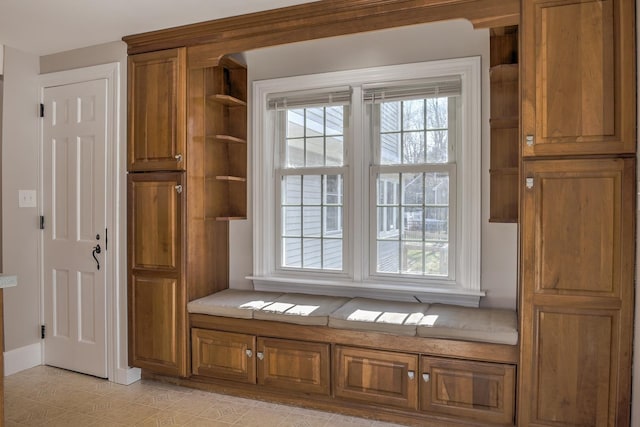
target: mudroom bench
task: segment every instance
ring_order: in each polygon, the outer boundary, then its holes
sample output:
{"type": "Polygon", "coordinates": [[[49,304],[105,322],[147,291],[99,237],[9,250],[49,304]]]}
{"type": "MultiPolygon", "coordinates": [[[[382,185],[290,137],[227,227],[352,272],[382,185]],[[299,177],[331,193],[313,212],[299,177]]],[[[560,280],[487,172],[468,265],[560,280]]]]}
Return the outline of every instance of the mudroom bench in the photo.
{"type": "Polygon", "coordinates": [[[228,289],[191,302],[188,306],[191,332],[191,370],[190,385],[257,398],[414,425],[514,425],[516,364],[518,358],[516,316],[514,311],[368,299],[234,290],[228,289]]]}

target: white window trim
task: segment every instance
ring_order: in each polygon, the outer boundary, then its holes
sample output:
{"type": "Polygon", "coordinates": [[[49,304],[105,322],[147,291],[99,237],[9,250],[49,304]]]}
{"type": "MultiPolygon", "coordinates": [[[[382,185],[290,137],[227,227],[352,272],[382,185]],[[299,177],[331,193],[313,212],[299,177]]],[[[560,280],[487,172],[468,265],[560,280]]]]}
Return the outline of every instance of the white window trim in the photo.
{"type": "MultiPolygon", "coordinates": [[[[481,289],[481,104],[481,60],[478,56],[456,59],[362,69],[274,79],[254,82],[252,99],[253,111],[252,125],[253,165],[253,237],[254,273],[250,277],[256,289],[306,293],[381,298],[399,300],[447,303],[478,307],[480,297],[486,295],[481,289]],[[345,231],[357,225],[359,229],[349,233],[344,265],[350,265],[353,272],[352,279],[341,275],[304,273],[304,278],[276,273],[276,254],[275,213],[277,201],[274,179],[277,144],[269,141],[274,129],[266,118],[266,104],[268,94],[327,88],[327,81],[333,86],[340,86],[434,77],[459,74],[463,84],[461,123],[461,138],[460,151],[456,155],[457,164],[463,164],[457,190],[458,200],[464,200],[464,211],[458,206],[456,283],[431,281],[428,285],[416,283],[410,279],[394,280],[392,284],[378,278],[371,278],[368,273],[369,251],[362,251],[360,259],[352,259],[351,248],[369,240],[368,221],[354,221],[364,213],[352,209],[344,221],[345,231]]],[[[364,132],[362,112],[352,108],[351,126],[364,132]]],[[[368,165],[350,163],[349,177],[368,172],[368,165]]],[[[369,207],[369,194],[364,190],[360,206],[369,207]]],[[[361,150],[360,144],[353,144],[350,149],[361,150]]],[[[345,175],[345,186],[351,184],[350,179],[345,175]]],[[[354,96],[360,95],[354,90],[354,96]]]]}

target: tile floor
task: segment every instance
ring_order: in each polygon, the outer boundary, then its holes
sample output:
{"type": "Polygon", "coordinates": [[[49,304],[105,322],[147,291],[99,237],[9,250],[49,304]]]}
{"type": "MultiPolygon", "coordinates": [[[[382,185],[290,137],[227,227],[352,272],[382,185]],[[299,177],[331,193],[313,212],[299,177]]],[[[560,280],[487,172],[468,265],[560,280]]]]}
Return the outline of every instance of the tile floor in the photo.
{"type": "Polygon", "coordinates": [[[119,385],[103,380],[50,367],[40,366],[9,376],[5,378],[5,426],[80,426],[196,426],[227,427],[233,426],[288,427],[355,427],[362,426],[391,427],[396,425],[358,418],[216,394],[149,381],[141,381],[128,386],[119,385]]]}

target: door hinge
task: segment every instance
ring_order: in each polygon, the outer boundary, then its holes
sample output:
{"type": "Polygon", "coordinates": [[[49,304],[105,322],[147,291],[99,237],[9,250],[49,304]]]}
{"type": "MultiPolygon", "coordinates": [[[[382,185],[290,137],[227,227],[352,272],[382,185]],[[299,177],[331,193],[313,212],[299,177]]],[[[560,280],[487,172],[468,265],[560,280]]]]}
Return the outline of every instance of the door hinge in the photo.
{"type": "Polygon", "coordinates": [[[46,331],[46,327],[45,325],[41,325],[41,339],[45,339],[46,331]]]}
{"type": "Polygon", "coordinates": [[[44,217],[42,214],[39,219],[39,226],[40,230],[44,230],[45,228],[44,217]]]}
{"type": "Polygon", "coordinates": [[[44,118],[44,111],[45,107],[43,103],[40,103],[39,108],[39,116],[40,118],[44,118]]]}

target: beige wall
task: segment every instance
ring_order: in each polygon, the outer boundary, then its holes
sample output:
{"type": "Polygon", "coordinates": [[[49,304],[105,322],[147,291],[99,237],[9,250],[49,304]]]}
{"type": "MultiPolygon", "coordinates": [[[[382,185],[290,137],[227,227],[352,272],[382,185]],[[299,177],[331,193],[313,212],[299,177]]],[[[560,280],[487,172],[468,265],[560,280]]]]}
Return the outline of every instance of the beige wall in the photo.
{"type": "MultiPolygon", "coordinates": [[[[482,183],[482,287],[488,294],[480,303],[484,306],[515,308],[517,280],[517,226],[513,224],[489,224],[489,98],[488,94],[489,80],[489,30],[474,30],[468,21],[453,21],[421,25],[299,43],[245,52],[249,72],[250,86],[252,81],[280,77],[442,59],[482,55],[483,86],[482,183]]],[[[252,213],[249,207],[249,220],[231,222],[230,257],[230,274],[231,286],[235,288],[251,287],[251,283],[243,278],[252,274],[252,213]]]]}
{"type": "Polygon", "coordinates": [[[36,189],[38,185],[38,157],[37,78],[39,70],[39,62],[37,56],[18,51],[9,47],[5,47],[2,152],[2,191],[3,223],[2,230],[3,268],[5,273],[18,274],[19,286],[4,290],[4,302],[5,350],[8,351],[40,342],[39,330],[40,318],[40,299],[38,241],[40,233],[38,226],[38,212],[36,208],[18,208],[18,189],[36,189]]]}

